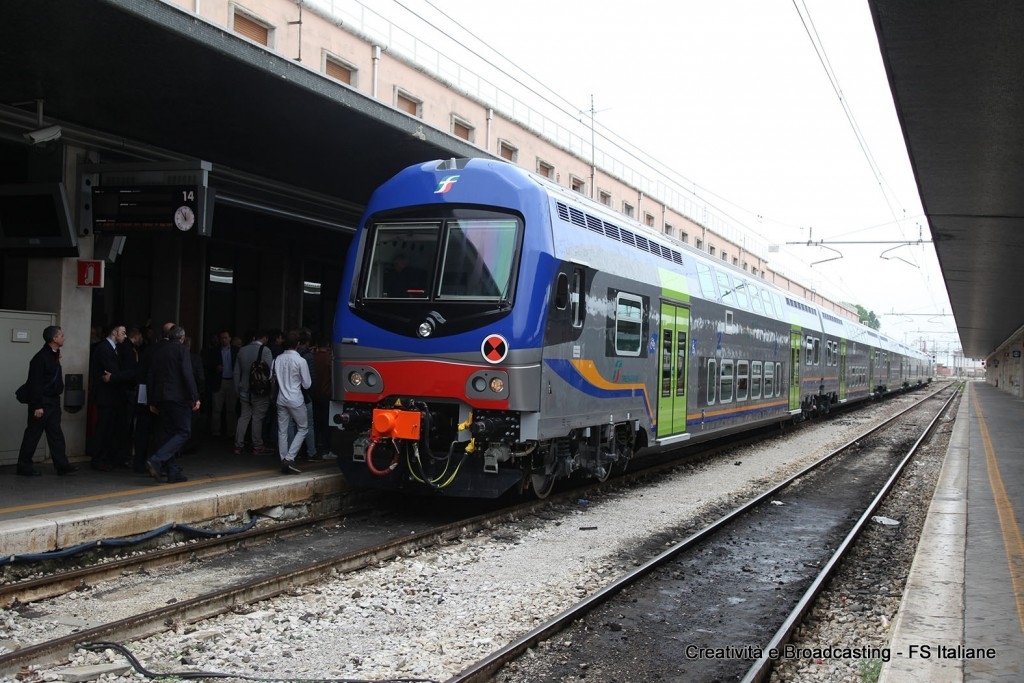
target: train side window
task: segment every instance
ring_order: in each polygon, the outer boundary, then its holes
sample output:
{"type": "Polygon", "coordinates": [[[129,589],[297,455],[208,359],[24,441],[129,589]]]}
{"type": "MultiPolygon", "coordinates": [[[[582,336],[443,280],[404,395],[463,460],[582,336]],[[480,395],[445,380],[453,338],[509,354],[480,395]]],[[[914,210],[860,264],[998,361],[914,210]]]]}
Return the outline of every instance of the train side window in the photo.
{"type": "Polygon", "coordinates": [[[805,343],[805,365],[812,365],[813,360],[814,356],[814,348],[813,339],[807,335],[805,343]]]}
{"type": "Polygon", "coordinates": [[[662,397],[669,397],[671,393],[672,367],[672,355],[673,351],[672,344],[672,340],[673,334],[671,329],[666,329],[663,331],[662,354],[662,374],[661,381],[662,385],[661,394],[662,397]]]}
{"type": "Polygon", "coordinates": [[[831,340],[826,340],[825,347],[825,357],[827,366],[832,366],[833,351],[832,344],[831,340]]]}
{"type": "Polygon", "coordinates": [[[748,286],[747,290],[750,290],[750,296],[751,306],[754,312],[763,316],[764,312],[762,302],[760,289],[755,286],[748,286]]]}
{"type": "Polygon", "coordinates": [[[774,364],[770,362],[764,364],[764,381],[763,388],[765,397],[769,398],[773,396],[774,388],[774,364]]]}
{"type": "Polygon", "coordinates": [[[751,364],[751,388],[750,395],[751,399],[758,399],[761,397],[762,385],[762,361],[753,361],[751,364]]]}
{"type": "Polygon", "coordinates": [[[573,328],[579,328],[583,326],[585,308],[582,304],[585,287],[585,281],[583,272],[581,268],[575,268],[572,275],[572,284],[570,292],[570,301],[572,310],[573,328]]]}
{"type": "Polygon", "coordinates": [[[617,355],[637,357],[641,355],[642,347],[642,312],[643,308],[641,299],[633,295],[619,293],[616,298],[615,339],[615,348],[617,355]]]}
{"type": "Polygon", "coordinates": [[[706,264],[698,263],[697,268],[698,279],[703,296],[707,299],[713,301],[718,301],[718,296],[710,268],[706,264]]]}
{"type": "Polygon", "coordinates": [[[715,404],[717,397],[718,376],[717,375],[717,361],[710,358],[708,362],[707,381],[707,404],[711,405],[715,404]]]}
{"type": "Polygon", "coordinates": [[[559,272],[556,279],[555,298],[554,302],[557,310],[565,310],[568,304],[569,296],[569,283],[567,274],[563,272],[559,272]]]}
{"type": "Polygon", "coordinates": [[[727,274],[721,271],[715,270],[715,274],[721,293],[721,301],[726,305],[732,307],[736,307],[736,298],[734,294],[734,288],[731,283],[727,274]]]}
{"type": "Polygon", "coordinates": [[[719,395],[721,403],[727,403],[732,402],[733,398],[734,376],[734,364],[732,360],[722,360],[721,365],[720,382],[719,395]]]}
{"type": "Polygon", "coordinates": [[[749,393],[749,362],[745,360],[739,360],[736,365],[736,398],[738,401],[747,400],[749,393]]]}
{"type": "Polygon", "coordinates": [[[820,338],[813,338],[813,365],[817,366],[821,364],[821,359],[820,338]]]}
{"type": "Polygon", "coordinates": [[[784,376],[782,373],[782,363],[775,363],[775,374],[778,379],[775,385],[775,396],[777,397],[781,395],[782,387],[782,379],[784,376]]]}
{"type": "Polygon", "coordinates": [[[737,305],[745,310],[750,310],[750,306],[746,288],[746,282],[738,278],[734,277],[731,278],[733,285],[733,291],[737,301],[737,305]]]}
{"type": "Polygon", "coordinates": [[[677,334],[676,355],[676,396],[684,396],[686,392],[685,380],[686,358],[686,332],[680,330],[677,334]]]}

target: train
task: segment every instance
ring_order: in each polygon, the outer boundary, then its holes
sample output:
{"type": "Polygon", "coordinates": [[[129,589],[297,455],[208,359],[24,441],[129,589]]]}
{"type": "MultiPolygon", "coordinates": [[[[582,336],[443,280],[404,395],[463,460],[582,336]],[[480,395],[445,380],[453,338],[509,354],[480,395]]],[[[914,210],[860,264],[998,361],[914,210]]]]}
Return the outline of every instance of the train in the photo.
{"type": "Polygon", "coordinates": [[[857,322],[839,317],[738,267],[664,235],[552,181],[499,159],[470,158],[429,161],[404,169],[373,192],[347,253],[333,332],[332,391],[329,418],[339,450],[338,465],[352,487],[483,498],[520,494],[547,497],[557,481],[581,476],[602,481],[639,458],[744,430],[826,414],[836,407],[927,384],[934,376],[931,357],[857,322]]]}

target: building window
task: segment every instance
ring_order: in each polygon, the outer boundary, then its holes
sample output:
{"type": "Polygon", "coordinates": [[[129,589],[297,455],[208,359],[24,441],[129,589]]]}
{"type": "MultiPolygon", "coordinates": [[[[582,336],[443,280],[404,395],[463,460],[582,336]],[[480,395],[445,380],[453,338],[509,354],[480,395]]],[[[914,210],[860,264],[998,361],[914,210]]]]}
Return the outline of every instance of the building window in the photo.
{"type": "MultiPolygon", "coordinates": [[[[738,266],[738,258],[736,257],[732,257],[732,265],[736,266],[737,264],[738,266]]],[[[744,266],[744,270],[746,269],[744,266]]]]}
{"type": "Polygon", "coordinates": [[[742,267],[744,271],[747,271],[749,269],[748,266],[748,262],[744,261],[742,264],[742,267]]]}
{"type": "Polygon", "coordinates": [[[422,101],[414,97],[410,94],[406,92],[396,88],[395,93],[395,102],[394,106],[398,109],[416,117],[422,117],[422,101]]]}
{"type": "Polygon", "coordinates": [[[680,236],[679,238],[682,243],[688,243],[688,233],[684,232],[680,232],[680,236]]]}
{"type": "Polygon", "coordinates": [[[625,216],[633,218],[634,214],[634,207],[626,201],[623,201],[622,206],[622,212],[625,216]]]}
{"type": "Polygon", "coordinates": [[[606,206],[611,207],[612,203],[612,195],[606,191],[601,190],[599,193],[599,199],[600,203],[606,206]]]}
{"type": "Polygon", "coordinates": [[[537,173],[549,179],[554,180],[555,176],[554,166],[539,159],[537,161],[537,173]]]}
{"type": "Polygon", "coordinates": [[[456,137],[472,142],[474,141],[474,134],[475,130],[473,126],[466,120],[452,114],[451,121],[451,133],[456,137]]]}
{"type": "Polygon", "coordinates": [[[644,224],[649,227],[653,228],[654,226],[655,218],[652,214],[645,212],[644,217],[644,224]]]}
{"type": "Polygon", "coordinates": [[[237,9],[233,12],[233,19],[232,30],[236,33],[265,46],[270,46],[270,42],[272,27],[253,16],[242,12],[237,9]]]}
{"type": "Polygon", "coordinates": [[[666,236],[670,237],[670,238],[674,236],[674,229],[671,224],[665,223],[663,231],[666,236]]]}
{"type": "Polygon", "coordinates": [[[586,185],[584,181],[580,178],[570,174],[570,186],[573,191],[582,194],[586,195],[586,185]]]}
{"type": "Polygon", "coordinates": [[[698,249],[703,249],[704,245],[703,241],[699,238],[698,237],[695,241],[695,247],[698,249]]]}
{"type": "Polygon", "coordinates": [[[504,140],[498,140],[498,152],[500,157],[510,162],[514,163],[517,161],[518,153],[518,149],[510,143],[504,140]]]}
{"type": "Polygon", "coordinates": [[[713,246],[708,245],[708,251],[709,255],[714,256],[716,255],[716,248],[713,246]]]}
{"type": "Polygon", "coordinates": [[[325,55],[324,71],[326,75],[353,87],[357,86],[355,75],[357,71],[356,67],[335,57],[331,56],[325,55]]]}
{"type": "Polygon", "coordinates": [[[728,254],[724,251],[722,251],[721,254],[721,259],[724,261],[728,262],[728,254]]]}

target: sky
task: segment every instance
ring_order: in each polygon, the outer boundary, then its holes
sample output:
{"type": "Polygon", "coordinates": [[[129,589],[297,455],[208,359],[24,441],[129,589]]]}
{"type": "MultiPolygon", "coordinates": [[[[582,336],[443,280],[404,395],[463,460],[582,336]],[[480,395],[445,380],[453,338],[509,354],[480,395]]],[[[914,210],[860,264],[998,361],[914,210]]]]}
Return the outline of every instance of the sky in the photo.
{"type": "Polygon", "coordinates": [[[536,93],[588,134],[592,108],[598,146],[640,168],[639,156],[665,172],[756,244],[776,245],[779,251],[766,254],[770,266],[835,300],[858,304],[876,313],[889,337],[937,352],[939,362],[951,362],[959,341],[884,70],[866,0],[518,0],[513,3],[478,0],[376,0],[371,7],[418,36],[459,43],[471,51],[455,59],[491,80],[536,93]],[[910,245],[888,243],[921,239],[927,243],[910,245]],[[806,244],[821,241],[839,252],[806,244]]]}

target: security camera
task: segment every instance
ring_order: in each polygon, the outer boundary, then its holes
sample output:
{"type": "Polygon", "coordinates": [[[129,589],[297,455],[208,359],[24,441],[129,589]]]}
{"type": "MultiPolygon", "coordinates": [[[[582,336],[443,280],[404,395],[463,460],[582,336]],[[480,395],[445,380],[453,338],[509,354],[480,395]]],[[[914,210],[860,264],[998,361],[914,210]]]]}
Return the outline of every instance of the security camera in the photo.
{"type": "Polygon", "coordinates": [[[24,136],[31,144],[39,144],[55,140],[61,137],[62,133],[62,128],[58,124],[46,127],[23,134],[24,136]]]}

